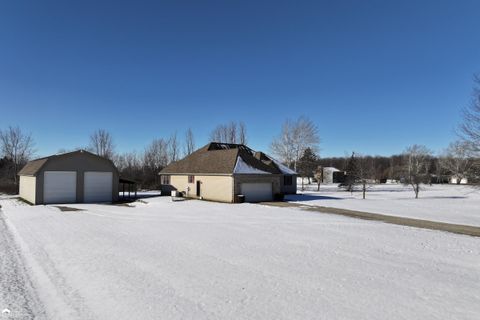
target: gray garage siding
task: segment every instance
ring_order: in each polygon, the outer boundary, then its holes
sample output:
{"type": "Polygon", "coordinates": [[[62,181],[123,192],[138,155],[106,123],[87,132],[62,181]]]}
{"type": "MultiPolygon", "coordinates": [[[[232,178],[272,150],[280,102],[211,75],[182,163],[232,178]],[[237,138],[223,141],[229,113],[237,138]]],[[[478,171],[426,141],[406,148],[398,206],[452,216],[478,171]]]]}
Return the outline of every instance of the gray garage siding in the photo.
{"type": "Polygon", "coordinates": [[[118,201],[118,186],[119,176],[118,171],[111,161],[85,151],[79,151],[61,155],[49,157],[39,170],[35,172],[36,182],[35,189],[35,204],[44,204],[44,194],[43,190],[44,186],[44,171],[74,171],[77,173],[76,188],[76,202],[80,203],[84,202],[84,176],[85,172],[89,171],[112,172],[113,179],[112,184],[112,201],[118,201]]]}

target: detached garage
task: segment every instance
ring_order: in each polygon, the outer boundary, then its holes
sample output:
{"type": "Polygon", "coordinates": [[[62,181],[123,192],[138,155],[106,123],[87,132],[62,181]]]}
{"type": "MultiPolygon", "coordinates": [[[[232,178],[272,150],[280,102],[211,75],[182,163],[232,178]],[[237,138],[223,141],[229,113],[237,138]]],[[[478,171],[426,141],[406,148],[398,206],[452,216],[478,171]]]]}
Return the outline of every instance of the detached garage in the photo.
{"type": "Polygon", "coordinates": [[[30,162],[19,172],[20,180],[20,197],[33,204],[75,203],[112,202],[118,200],[118,191],[119,175],[117,170],[113,163],[109,160],[83,150],[37,159],[30,162]]]}

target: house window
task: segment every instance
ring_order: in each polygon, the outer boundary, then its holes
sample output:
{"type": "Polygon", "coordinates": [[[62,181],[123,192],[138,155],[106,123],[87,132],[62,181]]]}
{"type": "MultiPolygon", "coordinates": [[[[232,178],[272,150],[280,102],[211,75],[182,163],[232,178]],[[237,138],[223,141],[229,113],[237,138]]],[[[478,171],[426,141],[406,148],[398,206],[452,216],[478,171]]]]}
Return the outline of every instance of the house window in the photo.
{"type": "Polygon", "coordinates": [[[194,175],[189,175],[188,178],[188,183],[194,183],[195,177],[194,175]]]}
{"type": "Polygon", "coordinates": [[[165,185],[169,185],[170,183],[170,175],[162,175],[161,178],[161,184],[165,185]]]}
{"type": "Polygon", "coordinates": [[[285,186],[289,186],[292,185],[293,181],[292,180],[292,176],[286,175],[284,177],[284,184],[285,186]]]}

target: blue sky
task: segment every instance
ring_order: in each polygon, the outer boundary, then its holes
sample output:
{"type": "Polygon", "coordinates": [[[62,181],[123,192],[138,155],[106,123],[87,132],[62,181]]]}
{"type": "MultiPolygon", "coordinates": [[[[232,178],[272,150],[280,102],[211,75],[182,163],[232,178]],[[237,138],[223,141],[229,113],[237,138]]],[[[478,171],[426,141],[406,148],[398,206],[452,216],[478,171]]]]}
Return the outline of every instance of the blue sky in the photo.
{"type": "Polygon", "coordinates": [[[34,135],[39,156],[88,144],[88,136],[96,128],[105,128],[114,136],[118,151],[142,150],[153,138],[167,137],[176,130],[181,137],[189,126],[194,130],[198,145],[206,143],[210,131],[215,125],[232,120],[241,120],[247,124],[250,145],[254,148],[266,150],[285,119],[306,115],[318,124],[322,142],[322,156],[342,155],[353,150],[363,153],[387,155],[400,152],[412,143],[424,144],[438,151],[455,138],[454,129],[460,121],[460,111],[470,100],[473,73],[480,72],[480,1],[145,1],[0,1],[0,129],[10,125],[17,125],[34,135]]]}

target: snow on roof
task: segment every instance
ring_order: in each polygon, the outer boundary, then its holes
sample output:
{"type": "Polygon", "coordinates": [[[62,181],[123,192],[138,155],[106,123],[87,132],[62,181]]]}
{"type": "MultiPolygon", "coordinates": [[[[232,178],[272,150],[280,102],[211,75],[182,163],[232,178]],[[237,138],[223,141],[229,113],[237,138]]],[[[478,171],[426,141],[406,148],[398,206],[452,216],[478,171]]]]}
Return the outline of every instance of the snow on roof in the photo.
{"type": "Polygon", "coordinates": [[[277,160],[271,157],[269,157],[275,164],[283,174],[294,175],[298,174],[293,170],[289,168],[277,160]]]}
{"type": "Polygon", "coordinates": [[[264,171],[260,170],[249,165],[243,160],[241,156],[237,156],[237,161],[235,165],[233,173],[240,174],[271,174],[271,173],[264,171]]]}
{"type": "Polygon", "coordinates": [[[332,171],[336,172],[340,171],[340,170],[334,167],[324,167],[324,170],[332,171]]]}

